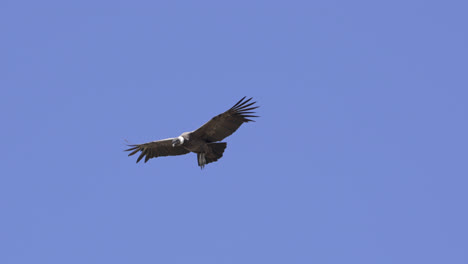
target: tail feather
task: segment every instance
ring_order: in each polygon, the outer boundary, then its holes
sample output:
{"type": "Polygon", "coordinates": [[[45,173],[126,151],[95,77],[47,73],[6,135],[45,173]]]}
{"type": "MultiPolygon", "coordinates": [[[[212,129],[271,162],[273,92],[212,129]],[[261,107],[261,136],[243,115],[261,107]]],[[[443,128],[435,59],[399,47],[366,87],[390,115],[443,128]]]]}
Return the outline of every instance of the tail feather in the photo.
{"type": "Polygon", "coordinates": [[[216,161],[222,157],[225,149],[228,143],[222,142],[218,143],[209,143],[208,146],[209,146],[211,151],[208,153],[198,153],[197,156],[198,161],[198,165],[203,169],[205,165],[216,161]]]}

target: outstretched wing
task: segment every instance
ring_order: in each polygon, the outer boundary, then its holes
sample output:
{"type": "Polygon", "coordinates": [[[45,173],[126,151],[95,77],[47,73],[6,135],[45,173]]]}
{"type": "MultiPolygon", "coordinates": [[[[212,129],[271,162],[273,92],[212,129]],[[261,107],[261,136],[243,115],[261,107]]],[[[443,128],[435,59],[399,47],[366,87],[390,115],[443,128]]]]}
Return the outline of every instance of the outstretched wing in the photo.
{"type": "Polygon", "coordinates": [[[166,139],[141,144],[129,145],[130,148],[124,151],[132,151],[128,156],[132,156],[141,150],[141,153],[136,162],[138,163],[145,156],[145,164],[150,158],[154,158],[164,156],[171,156],[182,155],[190,152],[181,146],[172,147],[172,142],[173,138],[166,139]]]}
{"type": "Polygon", "coordinates": [[[214,142],[219,141],[229,136],[235,132],[244,122],[255,121],[248,118],[258,117],[251,111],[259,107],[257,106],[253,106],[256,102],[249,103],[252,99],[245,100],[246,97],[244,97],[231,108],[225,112],[214,117],[209,121],[199,128],[193,132],[192,132],[194,136],[203,139],[208,142],[214,142]]]}

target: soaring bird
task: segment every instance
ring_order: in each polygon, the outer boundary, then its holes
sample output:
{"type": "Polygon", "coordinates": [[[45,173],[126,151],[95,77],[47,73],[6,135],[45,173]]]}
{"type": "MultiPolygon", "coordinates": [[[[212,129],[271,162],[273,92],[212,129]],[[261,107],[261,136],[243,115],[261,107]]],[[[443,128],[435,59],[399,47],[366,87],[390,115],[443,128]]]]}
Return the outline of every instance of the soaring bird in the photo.
{"type": "Polygon", "coordinates": [[[141,152],[136,161],[137,163],[144,158],[145,164],[149,159],[164,156],[171,156],[182,155],[192,152],[197,154],[198,165],[202,170],[205,165],[216,161],[222,157],[227,144],[226,142],[219,142],[232,134],[244,123],[255,121],[249,118],[259,117],[252,111],[260,106],[252,106],[257,102],[250,102],[252,98],[245,100],[245,96],[232,107],[228,110],[216,116],[196,130],[189,132],[183,132],[180,136],[173,138],[169,138],[142,144],[128,145],[130,148],[124,151],[131,151],[128,156],[132,156],[138,152],[141,152]]]}

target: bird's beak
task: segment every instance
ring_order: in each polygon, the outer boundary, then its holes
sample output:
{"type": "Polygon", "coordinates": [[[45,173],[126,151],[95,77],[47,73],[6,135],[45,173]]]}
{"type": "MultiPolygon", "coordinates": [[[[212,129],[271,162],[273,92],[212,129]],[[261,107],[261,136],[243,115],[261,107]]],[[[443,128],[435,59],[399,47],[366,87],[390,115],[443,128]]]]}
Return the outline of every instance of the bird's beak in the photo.
{"type": "Polygon", "coordinates": [[[172,147],[174,147],[181,142],[180,141],[179,139],[173,139],[172,142],[172,147]]]}

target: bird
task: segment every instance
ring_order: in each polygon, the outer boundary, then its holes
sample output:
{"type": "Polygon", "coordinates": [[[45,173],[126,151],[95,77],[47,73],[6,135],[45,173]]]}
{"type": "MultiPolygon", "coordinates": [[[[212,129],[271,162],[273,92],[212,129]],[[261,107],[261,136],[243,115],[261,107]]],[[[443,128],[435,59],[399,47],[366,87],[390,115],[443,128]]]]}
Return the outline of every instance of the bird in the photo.
{"type": "Polygon", "coordinates": [[[219,142],[231,135],[244,123],[255,122],[252,118],[259,118],[253,110],[259,108],[254,104],[257,102],[251,102],[252,97],[247,100],[245,96],[236,103],[236,104],[226,111],[214,117],[197,129],[190,132],[185,132],[177,137],[164,139],[141,144],[126,145],[130,147],[124,151],[130,151],[129,156],[141,152],[135,163],[137,163],[144,158],[145,164],[149,159],[158,157],[184,155],[192,152],[197,154],[197,158],[198,166],[202,169],[209,163],[215,162],[221,158],[227,146],[227,142],[219,142]]]}

